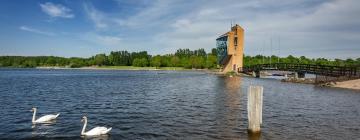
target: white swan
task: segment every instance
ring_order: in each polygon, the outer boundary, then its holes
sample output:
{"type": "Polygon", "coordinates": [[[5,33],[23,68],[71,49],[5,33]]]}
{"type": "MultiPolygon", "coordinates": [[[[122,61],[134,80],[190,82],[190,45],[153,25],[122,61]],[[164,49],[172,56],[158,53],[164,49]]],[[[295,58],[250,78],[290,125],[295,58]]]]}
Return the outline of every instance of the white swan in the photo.
{"type": "Polygon", "coordinates": [[[85,131],[87,123],[87,117],[85,116],[84,115],[81,121],[81,122],[85,122],[84,123],[81,133],[82,136],[93,136],[104,135],[108,133],[113,128],[109,127],[111,128],[101,127],[96,127],[86,132],[85,131]]]}
{"type": "Polygon", "coordinates": [[[36,108],[32,108],[31,112],[32,110],[33,112],[32,122],[33,124],[38,123],[49,123],[51,121],[56,119],[60,114],[61,113],[59,113],[55,115],[51,114],[43,116],[35,120],[36,114],[37,109],[36,108]]]}

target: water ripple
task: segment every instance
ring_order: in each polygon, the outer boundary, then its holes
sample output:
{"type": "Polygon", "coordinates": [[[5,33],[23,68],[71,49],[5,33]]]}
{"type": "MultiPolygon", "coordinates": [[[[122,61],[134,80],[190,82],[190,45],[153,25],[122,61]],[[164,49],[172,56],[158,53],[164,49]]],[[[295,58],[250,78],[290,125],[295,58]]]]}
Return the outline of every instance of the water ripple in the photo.
{"type": "Polygon", "coordinates": [[[0,139],[352,139],[360,137],[360,103],[360,95],[357,91],[323,88],[319,88],[308,85],[285,83],[272,80],[234,77],[230,78],[195,72],[151,71],[112,71],[90,70],[74,70],[0,69],[0,103],[1,107],[0,114],[0,139]],[[263,123],[261,136],[253,136],[247,134],[246,92],[248,85],[255,83],[264,86],[264,100],[263,123]],[[88,128],[103,125],[112,127],[111,135],[107,137],[89,138],[79,137],[82,126],[80,119],[84,114],[89,118],[88,128]],[[60,112],[60,116],[55,123],[48,125],[37,125],[32,128],[31,120],[32,114],[29,110],[34,106],[38,108],[38,116],[60,112]]]}

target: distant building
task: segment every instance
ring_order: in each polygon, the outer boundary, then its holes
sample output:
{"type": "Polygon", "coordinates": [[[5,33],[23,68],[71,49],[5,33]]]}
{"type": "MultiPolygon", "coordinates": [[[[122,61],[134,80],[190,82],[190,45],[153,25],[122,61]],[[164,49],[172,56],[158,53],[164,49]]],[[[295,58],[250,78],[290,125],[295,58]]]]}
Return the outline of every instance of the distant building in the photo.
{"type": "Polygon", "coordinates": [[[238,25],[236,24],[235,26],[231,27],[231,31],[228,32],[222,35],[216,39],[216,40],[218,63],[222,68],[222,72],[226,73],[227,72],[233,71],[238,72],[238,70],[242,70],[243,64],[243,58],[244,38],[244,29],[238,25]]]}

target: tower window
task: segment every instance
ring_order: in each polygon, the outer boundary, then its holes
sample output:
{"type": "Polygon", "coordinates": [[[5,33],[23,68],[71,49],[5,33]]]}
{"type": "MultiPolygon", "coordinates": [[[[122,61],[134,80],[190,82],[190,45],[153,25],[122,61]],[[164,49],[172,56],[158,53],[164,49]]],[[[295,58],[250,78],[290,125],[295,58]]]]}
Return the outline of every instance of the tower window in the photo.
{"type": "Polygon", "coordinates": [[[238,38],[236,37],[235,36],[234,41],[235,49],[238,43],[238,38]]]}

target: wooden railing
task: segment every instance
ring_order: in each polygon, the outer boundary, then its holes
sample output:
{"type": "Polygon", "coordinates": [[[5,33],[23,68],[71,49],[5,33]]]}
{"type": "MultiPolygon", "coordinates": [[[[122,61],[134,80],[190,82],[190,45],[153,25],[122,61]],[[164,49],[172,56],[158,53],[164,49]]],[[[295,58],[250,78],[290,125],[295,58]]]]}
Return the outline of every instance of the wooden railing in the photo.
{"type": "Polygon", "coordinates": [[[243,67],[241,71],[238,72],[245,72],[245,73],[254,71],[269,70],[291,71],[298,72],[314,74],[319,75],[337,77],[341,76],[354,77],[360,77],[360,69],[357,65],[357,67],[339,66],[319,65],[311,64],[303,64],[283,63],[274,63],[272,64],[259,64],[248,66],[243,67]]]}

